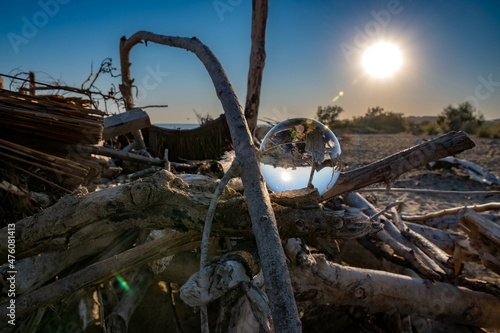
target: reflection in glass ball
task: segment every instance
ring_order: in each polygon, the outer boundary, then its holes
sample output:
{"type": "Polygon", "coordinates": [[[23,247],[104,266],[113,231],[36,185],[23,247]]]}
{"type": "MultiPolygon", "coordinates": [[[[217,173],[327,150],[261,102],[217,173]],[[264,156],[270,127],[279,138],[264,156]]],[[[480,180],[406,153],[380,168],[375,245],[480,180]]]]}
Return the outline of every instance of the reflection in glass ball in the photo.
{"type": "Polygon", "coordinates": [[[277,192],[312,187],[316,187],[321,195],[334,185],[340,174],[342,165],[341,158],[341,150],[338,140],[331,130],[323,124],[315,120],[304,118],[297,118],[284,121],[273,127],[264,138],[261,145],[261,156],[260,167],[268,187],[273,191],[277,192]]]}

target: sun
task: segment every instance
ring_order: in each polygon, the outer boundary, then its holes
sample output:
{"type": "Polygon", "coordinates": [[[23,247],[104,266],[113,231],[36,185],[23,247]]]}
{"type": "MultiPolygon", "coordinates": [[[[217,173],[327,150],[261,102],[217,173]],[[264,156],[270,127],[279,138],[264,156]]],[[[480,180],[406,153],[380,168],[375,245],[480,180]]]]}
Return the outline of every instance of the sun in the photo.
{"type": "Polygon", "coordinates": [[[402,64],[402,56],[401,52],[397,46],[391,43],[385,42],[378,42],[368,47],[363,53],[362,62],[364,69],[372,76],[378,78],[386,78],[392,76],[395,72],[399,70],[402,64]]]}

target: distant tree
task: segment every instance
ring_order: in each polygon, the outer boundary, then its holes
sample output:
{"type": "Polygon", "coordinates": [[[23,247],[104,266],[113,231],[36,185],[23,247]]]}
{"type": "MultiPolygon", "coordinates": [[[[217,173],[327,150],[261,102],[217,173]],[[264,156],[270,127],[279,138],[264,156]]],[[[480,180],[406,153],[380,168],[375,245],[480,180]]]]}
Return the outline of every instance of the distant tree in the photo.
{"type": "Polygon", "coordinates": [[[330,105],[325,107],[319,106],[318,105],[317,114],[316,114],[318,121],[319,121],[326,125],[330,127],[333,127],[338,120],[338,117],[340,113],[344,111],[342,107],[341,107],[337,105],[330,106],[330,105]]]}
{"type": "Polygon", "coordinates": [[[437,122],[441,128],[445,131],[455,131],[464,130],[472,132],[485,121],[483,115],[478,112],[473,105],[468,102],[460,103],[457,107],[449,105],[443,109],[443,110],[438,116],[437,122]]]}
{"type": "Polygon", "coordinates": [[[394,133],[401,132],[406,130],[406,122],[404,118],[402,113],[397,113],[390,111],[385,111],[381,106],[377,106],[368,109],[364,117],[358,120],[363,129],[368,131],[381,132],[387,132],[394,133]]]}

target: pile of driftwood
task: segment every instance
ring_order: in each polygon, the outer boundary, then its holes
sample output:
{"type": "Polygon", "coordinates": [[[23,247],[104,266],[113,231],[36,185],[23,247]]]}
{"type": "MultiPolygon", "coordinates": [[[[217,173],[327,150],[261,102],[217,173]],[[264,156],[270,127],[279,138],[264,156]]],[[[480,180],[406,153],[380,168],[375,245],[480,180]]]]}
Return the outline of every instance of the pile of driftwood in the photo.
{"type": "MultiPolygon", "coordinates": [[[[156,332],[165,330],[235,332],[361,331],[372,332],[422,332],[500,329],[500,288],[497,284],[470,278],[465,267],[471,261],[499,275],[500,227],[490,215],[478,214],[482,209],[499,210],[500,203],[474,207],[462,207],[434,214],[418,215],[402,214],[399,202],[390,203],[384,210],[378,210],[356,192],[376,183],[392,184],[397,177],[410,170],[471,148],[475,145],[465,133],[449,133],[366,166],[341,174],[335,186],[321,196],[313,188],[272,194],[267,191],[259,167],[258,153],[245,119],[256,113],[243,111],[221,65],[213,53],[197,39],[166,36],[141,31],[120,41],[123,85],[119,86],[129,113],[109,121],[110,136],[133,132],[134,142],[118,150],[103,146],[81,145],[78,149],[88,154],[104,155],[116,160],[133,162],[137,171],[122,178],[112,175],[101,187],[81,187],[44,210],[0,229],[0,239],[14,239],[0,244],[0,253],[8,260],[0,269],[1,280],[5,293],[0,300],[1,331],[38,332],[156,332]],[[233,159],[224,162],[226,174],[222,178],[173,172],[182,168],[191,171],[201,165],[214,172],[210,163],[195,161],[171,162],[162,145],[164,159],[149,156],[140,129],[148,123],[133,104],[129,55],[131,48],[141,42],[152,42],[185,49],[195,54],[208,71],[224,110],[234,149],[233,159]],[[141,155],[129,152],[134,147],[141,155]],[[440,225],[435,218],[447,220],[440,225]],[[194,315],[190,306],[201,314],[194,315]]],[[[257,46],[251,55],[264,59],[257,46]]],[[[268,2],[255,1],[254,8],[268,2]]]]}
{"type": "MultiPolygon", "coordinates": [[[[164,280],[169,290],[163,298],[172,297],[171,285],[180,286],[182,300],[193,307],[208,306],[210,327],[218,332],[272,331],[274,325],[261,271],[261,262],[255,242],[246,200],[237,177],[224,188],[215,212],[209,256],[210,262],[199,271],[199,247],[205,219],[218,179],[200,175],[178,174],[162,169],[150,177],[88,193],[84,188],[59,200],[56,204],[40,213],[16,223],[16,322],[26,331],[42,330],[96,332],[106,328],[108,332],[134,331],[147,319],[132,315],[141,304],[158,301],[146,291],[157,283],[164,280]]],[[[306,330],[339,330],[347,324],[354,330],[414,331],[459,330],[462,325],[495,329],[500,329],[500,289],[498,285],[467,277],[462,266],[470,261],[480,263],[500,275],[500,227],[487,215],[478,214],[473,210],[500,209],[500,202],[484,207],[462,208],[447,212],[447,224],[438,223],[441,213],[418,216],[399,213],[397,202],[379,212],[360,195],[352,191],[379,182],[386,182],[413,168],[472,147],[473,143],[464,133],[451,133],[367,166],[342,174],[337,185],[320,198],[315,190],[290,191],[270,195],[284,247],[296,302],[306,330]],[[335,320],[326,317],[335,313],[335,320]]],[[[188,331],[201,324],[181,319],[172,303],[158,312],[174,314],[171,326],[188,331]]],[[[9,264],[2,266],[2,283],[9,288],[9,264]]],[[[5,296],[0,319],[9,320],[5,296]]],[[[0,252],[6,258],[9,244],[2,242],[0,252]]],[[[0,231],[2,239],[6,239],[9,231],[6,227],[0,231]]],[[[158,316],[154,312],[148,321],[158,316]]]]}

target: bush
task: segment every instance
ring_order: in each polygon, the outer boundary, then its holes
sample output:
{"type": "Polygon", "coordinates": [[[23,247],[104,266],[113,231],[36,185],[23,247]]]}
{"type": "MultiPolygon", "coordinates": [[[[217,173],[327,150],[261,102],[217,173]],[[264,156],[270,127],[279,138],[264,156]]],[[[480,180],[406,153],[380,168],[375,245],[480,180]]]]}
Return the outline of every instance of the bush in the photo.
{"type": "Polygon", "coordinates": [[[456,131],[463,130],[471,133],[475,133],[477,127],[481,126],[484,121],[484,117],[477,111],[473,105],[468,102],[465,102],[460,104],[456,107],[449,105],[438,115],[437,123],[445,132],[452,131],[456,131]]]}
{"type": "Polygon", "coordinates": [[[332,105],[334,106],[325,106],[327,107],[318,106],[317,112],[316,114],[318,121],[328,126],[329,127],[335,127],[336,124],[341,121],[337,120],[337,119],[340,113],[344,112],[343,108],[337,105],[332,105]]]}
{"type": "Polygon", "coordinates": [[[442,130],[438,123],[435,121],[424,121],[419,127],[419,131],[428,135],[437,135],[442,133],[442,130]]]}
{"type": "Polygon", "coordinates": [[[477,129],[477,133],[478,137],[487,138],[500,138],[500,123],[496,123],[498,124],[485,124],[481,126],[477,129]]]}

